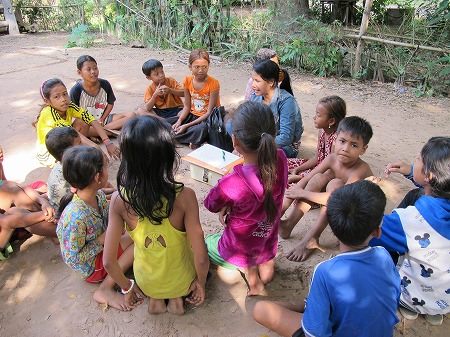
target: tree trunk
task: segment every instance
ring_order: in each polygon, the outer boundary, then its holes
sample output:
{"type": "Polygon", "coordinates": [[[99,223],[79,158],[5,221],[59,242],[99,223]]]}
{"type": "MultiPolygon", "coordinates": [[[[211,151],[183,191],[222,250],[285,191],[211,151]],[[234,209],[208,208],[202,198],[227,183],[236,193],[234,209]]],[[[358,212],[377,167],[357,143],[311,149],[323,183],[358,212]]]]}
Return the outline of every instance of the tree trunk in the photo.
{"type": "Polygon", "coordinates": [[[4,15],[6,20],[9,25],[9,34],[11,35],[15,35],[20,34],[20,33],[16,19],[12,5],[10,0],[0,0],[3,5],[4,11],[4,15]]]}
{"type": "Polygon", "coordinates": [[[363,16],[360,28],[359,37],[359,38],[355,55],[355,62],[353,72],[353,77],[354,77],[359,73],[361,66],[361,57],[364,47],[364,41],[361,37],[366,33],[368,26],[373,0],[366,0],[363,16]]]}
{"type": "Polygon", "coordinates": [[[309,0],[298,0],[298,10],[299,14],[305,16],[305,17],[309,17],[309,12],[310,8],[309,7],[309,0]]]}

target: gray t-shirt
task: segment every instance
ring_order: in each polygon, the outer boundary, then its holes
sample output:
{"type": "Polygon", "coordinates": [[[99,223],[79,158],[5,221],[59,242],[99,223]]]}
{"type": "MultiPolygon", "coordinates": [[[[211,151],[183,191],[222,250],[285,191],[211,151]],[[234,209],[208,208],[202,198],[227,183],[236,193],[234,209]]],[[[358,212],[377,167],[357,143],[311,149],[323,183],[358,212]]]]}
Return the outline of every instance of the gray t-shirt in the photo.
{"type": "Polygon", "coordinates": [[[70,192],[70,185],[64,178],[62,168],[62,164],[59,162],[57,162],[50,173],[47,183],[48,187],[48,196],[50,204],[53,208],[57,211],[59,207],[61,198],[65,195],[70,192]]]}

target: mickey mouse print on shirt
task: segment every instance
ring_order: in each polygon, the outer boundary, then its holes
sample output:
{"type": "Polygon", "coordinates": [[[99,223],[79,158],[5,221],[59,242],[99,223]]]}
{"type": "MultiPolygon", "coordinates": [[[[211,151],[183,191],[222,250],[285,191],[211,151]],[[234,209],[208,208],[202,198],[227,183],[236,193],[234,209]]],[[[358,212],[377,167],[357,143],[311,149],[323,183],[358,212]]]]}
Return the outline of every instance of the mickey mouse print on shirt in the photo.
{"type": "Polygon", "coordinates": [[[427,248],[431,243],[430,239],[429,241],[430,235],[429,233],[424,233],[423,236],[417,235],[414,238],[419,244],[421,248],[427,248]]]}
{"type": "Polygon", "coordinates": [[[433,272],[434,271],[430,268],[424,268],[426,267],[422,264],[420,264],[421,270],[421,276],[426,278],[431,277],[431,275],[433,272]]]}

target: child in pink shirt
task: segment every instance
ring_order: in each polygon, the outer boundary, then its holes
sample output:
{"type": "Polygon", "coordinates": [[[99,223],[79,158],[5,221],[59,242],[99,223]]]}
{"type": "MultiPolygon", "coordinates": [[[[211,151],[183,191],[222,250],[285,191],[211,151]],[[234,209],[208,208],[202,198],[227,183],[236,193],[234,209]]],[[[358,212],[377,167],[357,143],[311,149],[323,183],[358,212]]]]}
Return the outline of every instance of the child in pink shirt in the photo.
{"type": "Polygon", "coordinates": [[[287,182],[287,159],[282,150],[277,150],[274,138],[276,131],[273,115],[269,107],[260,103],[250,102],[245,102],[237,110],[233,117],[233,133],[232,137],[234,148],[244,157],[244,164],[235,166],[233,172],[221,179],[218,183],[209,193],[204,202],[205,207],[212,212],[219,212],[219,217],[225,228],[223,233],[214,234],[206,238],[210,260],[215,264],[228,268],[236,268],[244,274],[250,289],[247,295],[258,295],[264,293],[264,285],[273,279],[274,269],[274,260],[277,250],[278,234],[283,196],[287,182]],[[226,221],[222,220],[226,213],[226,221]]]}

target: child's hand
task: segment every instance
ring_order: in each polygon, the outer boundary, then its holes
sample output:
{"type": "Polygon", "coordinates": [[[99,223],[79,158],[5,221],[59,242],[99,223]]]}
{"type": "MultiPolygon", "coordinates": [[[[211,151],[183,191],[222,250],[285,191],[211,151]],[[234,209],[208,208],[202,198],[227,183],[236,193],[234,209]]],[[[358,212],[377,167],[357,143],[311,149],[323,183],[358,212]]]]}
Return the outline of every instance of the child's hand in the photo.
{"type": "Polygon", "coordinates": [[[182,125],[178,127],[175,131],[175,132],[177,135],[182,134],[185,132],[186,132],[187,126],[188,125],[182,125]]]}
{"type": "Polygon", "coordinates": [[[162,96],[168,95],[167,94],[170,92],[170,88],[169,87],[165,85],[161,85],[159,88],[160,92],[162,92],[162,96]]]}
{"type": "Polygon", "coordinates": [[[289,175],[288,178],[288,182],[289,184],[298,182],[299,180],[300,182],[301,176],[297,175],[289,175]]]}
{"type": "Polygon", "coordinates": [[[195,306],[201,305],[204,302],[205,298],[205,286],[200,284],[200,283],[197,278],[192,282],[192,283],[189,289],[190,295],[186,299],[187,302],[192,304],[195,306]]]}
{"type": "Polygon", "coordinates": [[[228,207],[223,207],[219,212],[219,220],[221,224],[225,227],[227,226],[226,221],[226,217],[230,211],[230,208],[228,207]]]}
{"type": "Polygon", "coordinates": [[[140,289],[136,283],[135,283],[132,290],[127,294],[124,295],[125,305],[126,303],[127,308],[132,309],[138,305],[142,303],[143,303],[145,296],[140,289]]]}
{"type": "Polygon", "coordinates": [[[304,198],[305,190],[296,184],[296,185],[293,186],[286,190],[285,195],[285,197],[292,199],[299,199],[304,198]]]}
{"type": "Polygon", "coordinates": [[[411,168],[411,164],[400,160],[396,161],[388,164],[384,172],[385,176],[386,177],[387,177],[392,173],[399,173],[403,175],[408,175],[410,172],[411,168]]]}
{"type": "Polygon", "coordinates": [[[45,218],[44,220],[48,222],[54,222],[55,218],[55,212],[53,208],[51,207],[49,203],[45,201],[46,202],[42,202],[41,207],[41,208],[44,213],[45,218]]]}
{"type": "Polygon", "coordinates": [[[161,97],[163,97],[165,95],[164,91],[164,87],[167,87],[164,85],[158,84],[158,85],[155,90],[154,95],[161,97]]]}
{"type": "Polygon", "coordinates": [[[106,148],[107,150],[109,155],[114,159],[119,159],[120,157],[120,150],[116,145],[111,142],[109,142],[107,146],[106,144],[106,148]]]}
{"type": "Polygon", "coordinates": [[[179,127],[180,127],[182,122],[181,122],[179,118],[175,124],[173,124],[172,128],[175,133],[179,127]]]}
{"type": "Polygon", "coordinates": [[[302,172],[301,168],[300,167],[296,167],[296,168],[290,170],[289,173],[289,174],[293,175],[297,175],[301,172],[302,172]]]}

